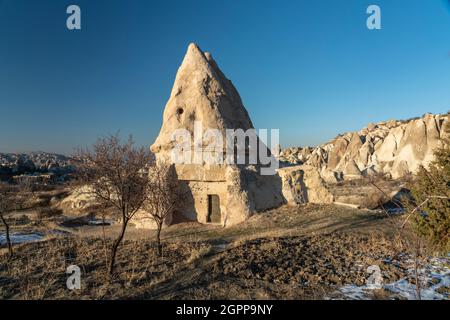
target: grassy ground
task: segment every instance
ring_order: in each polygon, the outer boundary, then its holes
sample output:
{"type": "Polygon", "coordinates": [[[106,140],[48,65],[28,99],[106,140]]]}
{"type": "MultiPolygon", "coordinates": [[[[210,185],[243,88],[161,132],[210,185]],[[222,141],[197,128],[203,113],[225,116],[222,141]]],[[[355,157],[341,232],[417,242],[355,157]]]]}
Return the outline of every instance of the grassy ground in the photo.
{"type": "MultiPolygon", "coordinates": [[[[109,250],[112,239],[118,232],[118,226],[91,226],[61,227],[60,218],[45,218],[35,225],[42,233],[45,228],[65,232],[48,234],[47,241],[16,245],[14,258],[9,262],[3,248],[0,252],[0,297],[7,299],[243,299],[318,299],[332,296],[338,288],[348,284],[363,285],[367,278],[367,267],[374,264],[379,265],[386,281],[394,281],[406,275],[405,256],[399,246],[393,222],[400,217],[387,218],[384,213],[329,205],[309,205],[303,206],[283,207],[256,215],[244,223],[229,228],[195,223],[184,223],[168,227],[163,232],[164,251],[162,257],[158,257],[153,239],[154,231],[130,228],[118,253],[117,272],[113,280],[108,280],[106,269],[109,250]],[[72,264],[78,265],[82,271],[82,290],[71,291],[66,288],[66,267],[72,264]]],[[[30,231],[34,230],[32,225],[24,223],[20,228],[30,231]]],[[[374,291],[380,297],[388,297],[381,293],[374,291]]]]}
{"type": "MultiPolygon", "coordinates": [[[[361,233],[369,234],[375,232],[382,232],[389,235],[394,231],[391,220],[386,218],[384,213],[375,211],[355,209],[332,205],[321,205],[307,204],[309,205],[291,207],[287,206],[257,214],[241,224],[225,228],[215,225],[206,225],[194,222],[183,223],[170,226],[163,230],[162,237],[165,241],[187,241],[191,242],[204,241],[230,242],[265,237],[298,236],[316,234],[356,230],[361,233]]],[[[146,229],[138,229],[131,227],[127,233],[126,238],[130,240],[153,239],[155,231],[146,229]]],[[[84,226],[71,231],[81,237],[102,237],[102,228],[90,226],[84,226]]],[[[119,231],[120,226],[105,226],[106,233],[113,238],[119,231]]]]}
{"type": "Polygon", "coordinates": [[[116,276],[109,282],[106,272],[107,255],[101,239],[58,239],[16,247],[15,258],[7,263],[5,255],[0,260],[0,297],[8,299],[222,299],[303,299],[322,298],[343,284],[363,284],[367,276],[365,272],[368,265],[379,262],[389,280],[397,280],[402,274],[402,269],[381,262],[383,258],[395,258],[397,253],[389,241],[381,244],[378,237],[337,233],[325,236],[270,238],[243,241],[226,248],[207,242],[169,242],[164,245],[163,257],[157,257],[154,242],[126,240],[119,250],[116,276]],[[78,291],[69,291],[66,287],[66,267],[72,264],[78,265],[82,271],[82,288],[78,291]]]}

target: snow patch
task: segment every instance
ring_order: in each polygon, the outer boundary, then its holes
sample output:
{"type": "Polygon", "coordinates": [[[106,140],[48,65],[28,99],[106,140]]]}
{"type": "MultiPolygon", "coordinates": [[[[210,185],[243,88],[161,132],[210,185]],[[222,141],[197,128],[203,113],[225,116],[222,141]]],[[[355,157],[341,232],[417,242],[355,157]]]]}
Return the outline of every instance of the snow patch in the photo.
{"type": "MultiPolygon", "coordinates": [[[[450,300],[450,289],[440,291],[440,288],[450,288],[450,258],[433,258],[425,267],[418,270],[421,289],[420,290],[421,300],[450,300]]],[[[399,298],[402,299],[414,300],[418,299],[417,294],[416,286],[414,282],[414,268],[407,269],[408,276],[392,283],[382,285],[382,289],[386,291],[391,299],[399,298]]],[[[372,298],[373,289],[369,288],[367,285],[361,286],[350,284],[342,287],[336,292],[337,296],[345,299],[362,300],[368,300],[372,298]]],[[[414,263],[410,260],[406,262],[414,263]]]]}
{"type": "Polygon", "coordinates": [[[92,219],[93,220],[89,220],[88,223],[90,225],[96,226],[100,226],[105,225],[103,226],[108,226],[113,224],[113,222],[112,220],[92,219]]]}
{"type": "MultiPolygon", "coordinates": [[[[10,236],[11,241],[13,244],[17,244],[24,243],[41,241],[44,237],[42,234],[34,233],[25,234],[21,233],[11,233],[10,236]]],[[[6,245],[6,234],[4,233],[0,233],[0,246],[6,245]]]]}

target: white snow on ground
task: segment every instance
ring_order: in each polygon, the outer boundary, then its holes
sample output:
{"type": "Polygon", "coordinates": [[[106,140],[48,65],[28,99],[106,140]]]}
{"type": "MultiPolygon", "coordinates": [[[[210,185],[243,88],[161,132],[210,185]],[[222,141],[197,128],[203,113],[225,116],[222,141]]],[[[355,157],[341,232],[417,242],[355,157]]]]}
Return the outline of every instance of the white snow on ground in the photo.
{"type": "MultiPolygon", "coordinates": [[[[34,242],[42,240],[44,237],[43,235],[36,233],[25,234],[17,233],[11,233],[10,236],[11,241],[13,244],[17,244],[29,242],[34,242]]],[[[4,233],[0,233],[0,246],[5,245],[6,243],[6,234],[4,233]]]]}
{"type": "Polygon", "coordinates": [[[114,221],[105,219],[104,221],[101,219],[93,219],[88,222],[89,225],[99,226],[103,225],[107,226],[108,225],[112,225],[114,221]]]}
{"type": "MultiPolygon", "coordinates": [[[[443,287],[450,288],[450,253],[448,258],[432,258],[426,267],[418,270],[421,288],[420,292],[422,300],[449,300],[450,296],[448,288],[445,292],[440,293],[438,289],[443,287]]],[[[392,298],[396,298],[412,300],[418,299],[414,282],[414,269],[410,267],[407,271],[410,280],[406,277],[395,282],[387,284],[383,284],[382,288],[389,293],[392,298]]],[[[345,285],[338,290],[337,294],[345,299],[366,300],[372,298],[372,289],[367,286],[345,285]]],[[[409,265],[413,265],[413,261],[408,260],[409,265]]]]}

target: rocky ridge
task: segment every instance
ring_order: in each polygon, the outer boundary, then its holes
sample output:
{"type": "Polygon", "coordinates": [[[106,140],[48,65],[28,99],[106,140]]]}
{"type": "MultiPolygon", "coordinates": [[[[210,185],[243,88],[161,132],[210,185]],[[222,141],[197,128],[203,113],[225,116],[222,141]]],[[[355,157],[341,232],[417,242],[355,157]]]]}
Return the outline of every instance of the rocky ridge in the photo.
{"type": "Polygon", "coordinates": [[[74,160],[64,155],[41,152],[33,152],[29,153],[0,153],[0,174],[7,176],[12,176],[24,174],[47,173],[58,173],[56,174],[71,172],[74,167],[74,160]]]}
{"type": "Polygon", "coordinates": [[[368,126],[357,132],[352,132],[341,134],[331,141],[315,148],[309,147],[302,148],[298,147],[288,148],[280,152],[280,160],[292,164],[305,164],[313,166],[319,169],[322,177],[329,182],[336,182],[342,180],[350,180],[378,174],[382,174],[394,179],[400,178],[417,171],[420,166],[427,166],[433,159],[433,152],[441,144],[445,129],[449,124],[449,114],[425,114],[424,116],[404,121],[393,120],[369,124],[368,126]]]}

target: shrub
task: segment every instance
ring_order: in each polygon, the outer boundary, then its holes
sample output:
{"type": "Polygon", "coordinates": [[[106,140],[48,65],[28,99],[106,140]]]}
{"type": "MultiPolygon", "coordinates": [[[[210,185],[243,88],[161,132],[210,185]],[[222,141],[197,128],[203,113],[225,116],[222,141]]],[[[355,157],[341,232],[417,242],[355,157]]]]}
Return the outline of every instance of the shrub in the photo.
{"type": "Polygon", "coordinates": [[[435,151],[435,159],[430,165],[428,169],[421,167],[411,188],[415,203],[416,209],[412,217],[416,231],[421,235],[428,239],[438,250],[450,251],[450,125],[447,125],[445,132],[446,137],[443,140],[443,145],[435,151]]]}

